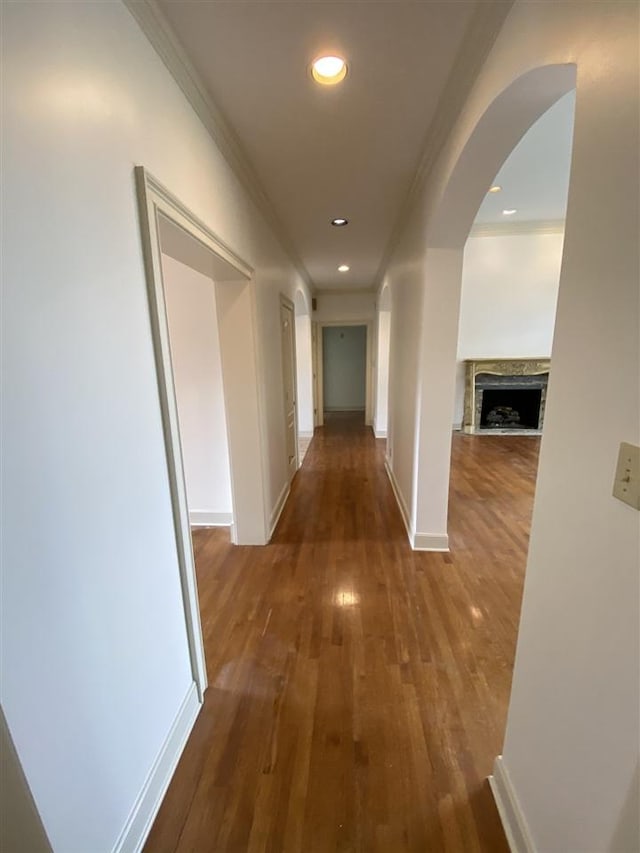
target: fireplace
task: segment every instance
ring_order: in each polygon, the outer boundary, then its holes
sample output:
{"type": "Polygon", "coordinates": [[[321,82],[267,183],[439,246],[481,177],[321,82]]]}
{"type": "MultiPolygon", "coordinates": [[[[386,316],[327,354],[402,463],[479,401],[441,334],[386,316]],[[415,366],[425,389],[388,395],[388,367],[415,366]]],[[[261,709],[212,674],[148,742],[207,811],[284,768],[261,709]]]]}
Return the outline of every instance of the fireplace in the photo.
{"type": "Polygon", "coordinates": [[[465,414],[463,429],[467,433],[498,434],[514,433],[537,434],[542,430],[550,363],[548,359],[523,359],[501,360],[480,359],[466,361],[465,414]]]}

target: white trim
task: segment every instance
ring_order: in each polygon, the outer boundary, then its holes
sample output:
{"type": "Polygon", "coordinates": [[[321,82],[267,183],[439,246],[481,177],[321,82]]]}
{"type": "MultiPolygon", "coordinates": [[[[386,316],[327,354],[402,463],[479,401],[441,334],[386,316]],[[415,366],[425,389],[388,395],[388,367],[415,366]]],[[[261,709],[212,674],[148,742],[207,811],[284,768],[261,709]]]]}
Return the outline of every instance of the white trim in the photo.
{"type": "Polygon", "coordinates": [[[373,429],[374,433],[376,439],[386,439],[387,437],[387,430],[378,430],[374,427],[373,429]]]}
{"type": "Polygon", "coordinates": [[[298,434],[298,438],[301,439],[311,439],[315,436],[313,431],[299,431],[298,434]]]}
{"type": "Polygon", "coordinates": [[[123,829],[111,853],[139,853],[142,849],[162,802],[202,705],[198,697],[198,689],[196,683],[192,682],[165,740],[139,794],[123,829]]]}
{"type": "Polygon", "coordinates": [[[473,224],[468,237],[513,236],[520,236],[530,234],[553,234],[564,233],[565,227],[565,220],[541,220],[537,221],[530,221],[477,224],[473,224]]]}
{"type": "Polygon", "coordinates": [[[309,288],[313,291],[311,279],[303,263],[295,251],[291,240],[261,184],[256,172],[248,158],[236,133],[225,119],[210,95],[206,85],[177,38],[156,0],[123,0],[126,6],[207,130],[228,164],[273,231],[291,261],[309,288]]]}
{"type": "Polygon", "coordinates": [[[494,773],[488,779],[505,834],[512,853],[535,853],[535,849],[529,828],[519,803],[502,755],[494,760],[494,773]]]}
{"type": "Polygon", "coordinates": [[[135,166],[136,174],[139,180],[144,182],[147,188],[155,197],[154,201],[159,211],[168,219],[179,226],[189,235],[197,241],[202,243],[220,259],[230,265],[237,274],[231,273],[234,279],[250,279],[255,269],[242,258],[198,217],[186,207],[156,178],[141,166],[135,166]]]}
{"type": "Polygon", "coordinates": [[[449,542],[447,534],[432,534],[415,532],[410,521],[410,516],[405,502],[391,466],[388,454],[385,458],[385,469],[389,479],[403,520],[410,546],[413,550],[420,551],[443,552],[449,551],[449,542]]]}
{"type": "Polygon", "coordinates": [[[412,546],[414,550],[423,551],[442,552],[446,552],[450,551],[449,544],[448,534],[435,534],[414,532],[412,539],[412,546]]]}
{"type": "Polygon", "coordinates": [[[233,522],[233,515],[229,512],[221,512],[199,511],[189,511],[189,519],[192,527],[207,526],[231,526],[233,522]]]}
{"type": "Polygon", "coordinates": [[[270,524],[269,541],[274,533],[285,505],[290,493],[290,482],[286,482],[279,496],[270,518],[270,524]]]}
{"type": "MultiPolygon", "coordinates": [[[[191,214],[139,165],[134,170],[140,215],[140,223],[150,316],[169,481],[180,578],[192,673],[202,700],[207,684],[207,678],[191,534],[172,365],[167,314],[164,292],[159,227],[159,216],[163,214],[188,231],[196,226],[190,220],[191,214]]],[[[208,231],[201,234],[208,239],[208,231]]],[[[218,242],[212,234],[216,247],[218,242]]]]}
{"type": "MultiPolygon", "coordinates": [[[[162,219],[167,220],[210,251],[215,267],[215,280],[250,285],[251,328],[255,331],[255,294],[251,282],[252,267],[240,257],[160,183],[141,166],[134,168],[140,215],[140,223],[150,316],[169,479],[181,585],[192,672],[201,700],[208,685],[188,507],[170,347],[161,258],[160,225],[162,219]]],[[[230,447],[231,479],[234,522],[231,532],[233,542],[237,542],[239,521],[243,541],[244,508],[238,506],[235,494],[235,460],[239,451],[230,447]]],[[[258,544],[266,544],[265,451],[261,447],[261,477],[253,490],[261,489],[261,527],[258,544]]],[[[260,423],[262,410],[259,382],[256,386],[258,415],[260,423]]],[[[229,426],[229,410],[226,406],[227,434],[231,433],[229,426]]],[[[223,350],[223,382],[227,394],[223,350]]],[[[257,373],[257,353],[253,351],[253,357],[257,373]]]]}
{"type": "Polygon", "coordinates": [[[388,455],[385,458],[385,468],[393,490],[406,530],[410,545],[413,547],[412,538],[412,531],[407,507],[396,479],[388,455]]]}

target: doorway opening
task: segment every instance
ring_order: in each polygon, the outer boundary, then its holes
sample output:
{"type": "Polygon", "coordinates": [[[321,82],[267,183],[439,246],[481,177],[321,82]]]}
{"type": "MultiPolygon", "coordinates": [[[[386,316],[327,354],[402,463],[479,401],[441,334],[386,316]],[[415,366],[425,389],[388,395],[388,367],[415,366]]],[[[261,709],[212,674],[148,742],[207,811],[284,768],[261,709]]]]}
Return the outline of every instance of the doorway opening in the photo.
{"type": "Polygon", "coordinates": [[[367,334],[366,326],[357,326],[332,326],[323,328],[323,410],[325,419],[333,414],[345,412],[362,413],[363,419],[366,407],[366,356],[367,334]]]}
{"type": "Polygon", "coordinates": [[[231,526],[233,521],[231,483],[221,358],[214,283],[211,277],[193,266],[181,251],[176,251],[175,225],[162,217],[160,224],[161,257],[173,375],[180,432],[188,510],[191,526],[231,526]]]}
{"type": "Polygon", "coordinates": [[[364,424],[373,425],[373,389],[372,324],[368,321],[357,321],[314,323],[314,362],[316,426],[322,426],[326,417],[333,418],[340,417],[343,412],[360,413],[364,424]]]}
{"type": "MultiPolygon", "coordinates": [[[[530,70],[500,93],[481,116],[452,171],[436,216],[427,253],[432,290],[425,302],[432,310],[446,291],[455,295],[449,304],[446,366],[448,377],[445,414],[459,430],[453,437],[454,458],[473,458],[482,476],[476,491],[497,523],[490,525],[492,550],[499,566],[501,526],[497,509],[501,499],[506,502],[505,515],[529,522],[530,507],[518,516],[518,485],[497,477],[499,462],[491,452],[510,459],[513,471],[524,475],[520,481],[534,497],[540,438],[535,435],[544,415],[546,388],[542,376],[554,374],[554,353],[559,350],[556,332],[556,304],[562,297],[564,233],[572,155],[576,75],[575,65],[555,65],[530,70]],[[458,393],[453,395],[454,361],[458,361],[458,393]],[[476,371],[481,381],[470,382],[476,371]],[[496,139],[502,139],[502,150],[496,147],[496,139]]],[[[419,520],[423,530],[434,523],[447,532],[447,500],[432,501],[434,480],[429,481],[429,466],[444,458],[448,469],[437,473],[456,519],[452,550],[464,547],[467,483],[455,473],[450,488],[451,422],[436,433],[430,420],[429,449],[421,466],[419,520]]],[[[528,536],[516,561],[507,539],[508,563],[520,580],[524,579],[530,554],[528,536]]],[[[431,379],[440,354],[428,338],[437,326],[435,320],[422,338],[431,379]]],[[[498,804],[505,802],[500,760],[491,783],[498,804]]],[[[555,428],[553,392],[545,403],[551,416],[544,421],[552,442],[555,428]]],[[[549,440],[542,441],[542,462],[549,440]]],[[[500,575],[495,573],[496,590],[500,587],[500,575]]],[[[443,324],[444,310],[436,319],[443,324]]]]}
{"type": "Polygon", "coordinates": [[[507,190],[487,194],[478,211],[464,249],[457,356],[456,398],[453,427],[472,434],[498,434],[502,431],[521,430],[534,436],[542,430],[545,400],[554,330],[563,248],[575,106],[575,90],[563,95],[532,125],[512,151],[493,180],[493,187],[509,188],[509,198],[518,198],[518,207],[513,215],[503,213],[504,203],[495,198],[507,190]],[[490,400],[500,389],[501,399],[490,400]],[[494,411],[493,401],[502,411],[494,411]]]}
{"type": "MultiPolygon", "coordinates": [[[[567,154],[561,228],[541,219],[531,235],[523,233],[531,224],[528,217],[536,215],[531,193],[541,171],[525,169],[518,204],[508,201],[516,182],[496,179],[527,133],[548,110],[576,88],[576,67],[569,64],[546,66],[525,73],[500,94],[483,111],[450,171],[429,227],[422,271],[425,283],[422,293],[419,384],[415,397],[417,438],[413,445],[411,499],[406,518],[408,534],[414,548],[428,550],[449,550],[448,511],[453,427],[463,419],[453,413],[464,409],[464,400],[459,395],[456,407],[456,361],[464,374],[458,339],[469,327],[473,333],[482,324],[494,333],[502,323],[501,309],[492,311],[487,297],[478,301],[473,311],[465,314],[465,304],[478,293],[477,286],[467,288],[462,276],[471,245],[480,243],[484,248],[484,281],[489,292],[496,281],[497,254],[488,250],[499,242],[501,251],[513,259],[512,278],[501,286],[508,296],[516,298],[514,280],[520,280],[518,323],[508,320],[504,329],[519,346],[527,341],[538,349],[541,340],[533,341],[525,326],[531,307],[542,304],[546,286],[543,273],[550,257],[555,267],[555,285],[558,289],[564,236],[564,211],[567,201],[568,176],[572,147],[572,126],[565,143],[567,154]],[[499,195],[498,222],[473,223],[484,200],[499,195]],[[526,237],[530,252],[525,263],[519,254],[520,242],[526,237]],[[555,241],[555,252],[545,252],[539,247],[555,241]],[[488,193],[491,186],[501,186],[500,192],[488,193]]],[[[402,381],[402,369],[411,365],[405,357],[395,318],[392,331],[396,386],[402,381]]],[[[410,448],[403,448],[395,434],[393,454],[404,453],[402,463],[395,457],[394,466],[406,463],[410,448]]],[[[555,296],[551,320],[546,327],[550,345],[555,325],[555,296]]],[[[506,353],[493,350],[489,361],[505,362],[506,353]]],[[[551,161],[554,145],[542,158],[542,166],[551,161]]],[[[493,333],[490,343],[497,348],[500,339],[493,333]]],[[[547,400],[545,424],[548,429],[550,409],[547,400]]],[[[558,190],[561,182],[551,179],[551,188],[558,190]]],[[[475,364],[485,366],[481,358],[475,364]]]]}
{"type": "MultiPolygon", "coordinates": [[[[552,355],[564,244],[564,228],[569,190],[575,104],[575,67],[554,65],[527,73],[495,101],[477,127],[478,140],[470,141],[450,181],[436,231],[439,242],[456,242],[455,261],[447,275],[447,248],[432,248],[433,270],[451,289],[458,288],[459,302],[451,302],[451,329],[457,321],[457,338],[456,359],[455,394],[446,413],[451,419],[447,431],[446,477],[441,478],[449,496],[452,439],[471,450],[474,441],[505,440],[522,443],[522,454],[530,454],[526,442],[539,442],[547,410],[547,380],[553,373],[552,355]],[[483,136],[489,132],[492,110],[521,130],[507,153],[480,189],[471,149],[483,145],[483,136]],[[522,128],[524,105],[528,106],[529,122],[522,128]],[[460,195],[464,175],[471,188],[460,195]]],[[[443,540],[448,548],[447,503],[442,501],[439,522],[447,533],[443,540]]],[[[433,492],[423,478],[418,483],[426,507],[433,492]]],[[[426,528],[431,518],[420,522],[426,528]]]]}
{"type": "Polygon", "coordinates": [[[172,194],[140,166],[135,171],[159,397],[163,423],[176,545],[193,678],[201,701],[207,684],[191,534],[191,522],[208,523],[212,517],[195,502],[212,499],[214,486],[220,487],[217,499],[230,500],[231,513],[219,521],[231,522],[231,536],[233,543],[263,545],[268,541],[258,385],[252,268],[219,239],[172,194]],[[196,369],[197,376],[189,375],[195,359],[213,357],[213,365],[196,369]],[[192,340],[187,339],[186,328],[201,312],[192,340]],[[216,470],[229,475],[226,484],[214,484],[216,470]],[[213,428],[220,444],[215,449],[207,431],[213,428]],[[228,451],[224,460],[224,438],[228,451]],[[197,469],[204,464],[206,472],[197,469]]]}

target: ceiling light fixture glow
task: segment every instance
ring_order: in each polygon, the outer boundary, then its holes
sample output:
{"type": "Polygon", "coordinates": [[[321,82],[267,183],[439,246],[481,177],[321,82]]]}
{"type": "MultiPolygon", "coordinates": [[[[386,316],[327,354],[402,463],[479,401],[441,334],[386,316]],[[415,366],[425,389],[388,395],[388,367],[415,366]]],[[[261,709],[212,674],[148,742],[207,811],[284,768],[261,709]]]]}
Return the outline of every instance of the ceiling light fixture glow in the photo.
{"type": "Polygon", "coordinates": [[[515,214],[517,211],[517,209],[505,209],[502,211],[503,215],[508,216],[515,214]]]}
{"type": "Polygon", "coordinates": [[[347,265],[343,265],[345,264],[338,266],[338,271],[341,272],[348,272],[350,269],[351,268],[347,265]]]}
{"type": "Polygon", "coordinates": [[[488,192],[491,193],[497,193],[501,191],[503,188],[499,185],[494,185],[489,188],[488,192]]]}
{"type": "Polygon", "coordinates": [[[347,73],[347,65],[343,58],[336,56],[322,56],[313,61],[311,68],[311,72],[315,81],[323,85],[334,85],[342,81],[345,77],[347,73]]]}
{"type": "Polygon", "coordinates": [[[331,220],[331,225],[338,227],[346,226],[348,223],[348,219],[340,217],[331,220]]]}

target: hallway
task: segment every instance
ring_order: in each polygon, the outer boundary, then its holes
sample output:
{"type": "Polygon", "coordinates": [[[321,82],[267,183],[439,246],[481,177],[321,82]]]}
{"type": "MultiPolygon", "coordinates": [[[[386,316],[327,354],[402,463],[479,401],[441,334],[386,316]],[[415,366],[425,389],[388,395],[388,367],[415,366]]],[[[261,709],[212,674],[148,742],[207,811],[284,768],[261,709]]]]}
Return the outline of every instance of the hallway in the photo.
{"type": "Polygon", "coordinates": [[[495,853],[508,850],[486,779],[502,744],[511,678],[539,443],[532,438],[454,436],[451,499],[451,553],[412,553],[384,467],[384,445],[354,416],[334,416],[315,434],[271,544],[263,548],[231,547],[226,530],[197,530],[194,539],[209,683],[204,706],[145,847],[146,851],[268,851],[382,851],[485,851],[495,853]]]}

